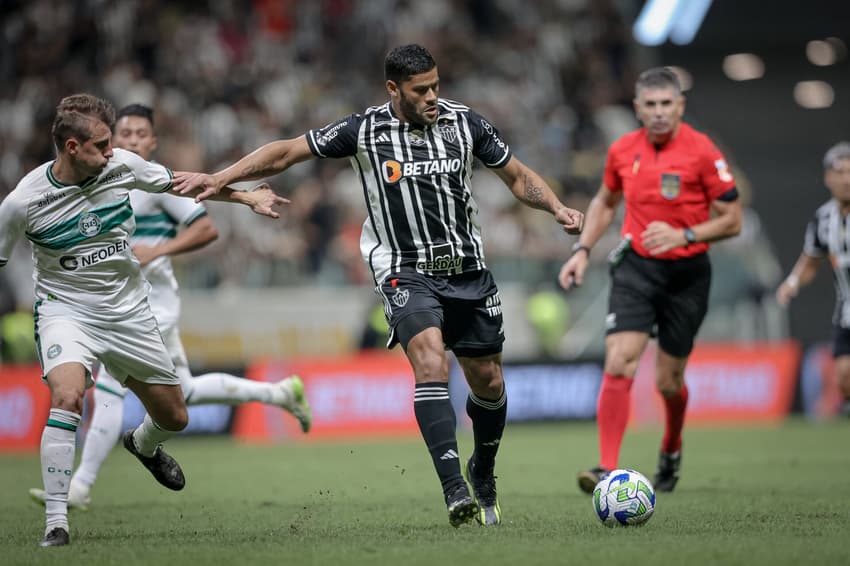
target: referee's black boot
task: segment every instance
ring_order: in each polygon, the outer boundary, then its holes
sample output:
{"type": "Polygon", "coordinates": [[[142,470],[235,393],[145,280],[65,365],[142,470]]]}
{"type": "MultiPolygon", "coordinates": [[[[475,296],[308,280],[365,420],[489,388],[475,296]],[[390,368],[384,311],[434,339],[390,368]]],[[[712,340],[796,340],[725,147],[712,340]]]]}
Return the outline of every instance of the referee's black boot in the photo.
{"type": "Polygon", "coordinates": [[[588,494],[592,494],[596,486],[603,477],[607,475],[609,471],[602,467],[596,467],[589,470],[582,471],[577,474],[577,479],[578,485],[581,491],[588,494]]]}
{"type": "Polygon", "coordinates": [[[666,492],[672,492],[678,481],[680,473],[681,461],[681,448],[678,452],[670,453],[660,452],[658,467],[654,480],[654,487],[657,491],[666,492]]]}

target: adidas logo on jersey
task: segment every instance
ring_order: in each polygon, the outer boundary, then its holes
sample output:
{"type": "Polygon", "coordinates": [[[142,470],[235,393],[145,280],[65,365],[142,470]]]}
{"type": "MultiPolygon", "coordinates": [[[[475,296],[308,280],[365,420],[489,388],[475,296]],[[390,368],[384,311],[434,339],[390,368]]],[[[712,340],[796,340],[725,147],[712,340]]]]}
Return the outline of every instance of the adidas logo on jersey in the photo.
{"type": "Polygon", "coordinates": [[[381,133],[376,139],[374,143],[378,144],[379,143],[391,143],[392,140],[391,140],[390,136],[386,133],[381,133]]]}

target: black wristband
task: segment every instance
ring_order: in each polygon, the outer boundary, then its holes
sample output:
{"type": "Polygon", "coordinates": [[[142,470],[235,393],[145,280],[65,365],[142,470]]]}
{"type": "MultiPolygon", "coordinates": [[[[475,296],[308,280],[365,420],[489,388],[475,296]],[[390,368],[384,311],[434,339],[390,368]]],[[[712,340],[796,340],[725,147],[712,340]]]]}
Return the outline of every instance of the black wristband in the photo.
{"type": "Polygon", "coordinates": [[[572,247],[572,255],[574,255],[579,251],[585,251],[588,257],[590,253],[591,249],[589,246],[583,245],[577,242],[572,247]]]}

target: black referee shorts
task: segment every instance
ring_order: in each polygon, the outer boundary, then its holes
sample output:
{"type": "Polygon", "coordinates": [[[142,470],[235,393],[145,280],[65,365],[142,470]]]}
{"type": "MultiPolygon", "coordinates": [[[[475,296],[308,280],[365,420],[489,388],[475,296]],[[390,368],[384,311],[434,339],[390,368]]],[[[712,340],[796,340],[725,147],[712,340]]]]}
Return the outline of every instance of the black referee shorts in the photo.
{"type": "Polygon", "coordinates": [[[437,327],[441,329],[446,348],[453,351],[457,356],[478,357],[501,352],[504,340],[502,306],[497,287],[491,273],[487,269],[454,275],[438,276],[428,276],[415,272],[403,272],[392,274],[385,279],[380,290],[390,328],[389,348],[400,342],[405,349],[412,337],[428,327],[437,327]]]}
{"type": "Polygon", "coordinates": [[[606,335],[630,330],[652,334],[656,329],[659,346],[665,352],[676,357],[687,357],[692,350],[695,338],[707,312],[711,278],[711,267],[707,254],[676,260],[663,260],[643,257],[631,250],[626,252],[620,264],[611,268],[611,288],[606,326],[606,335]]]}

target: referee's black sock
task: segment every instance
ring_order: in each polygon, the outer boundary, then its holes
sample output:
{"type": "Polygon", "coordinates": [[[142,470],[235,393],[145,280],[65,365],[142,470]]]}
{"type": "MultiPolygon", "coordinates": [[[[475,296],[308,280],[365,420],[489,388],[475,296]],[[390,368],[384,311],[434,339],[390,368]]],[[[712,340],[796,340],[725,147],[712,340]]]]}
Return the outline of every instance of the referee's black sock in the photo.
{"type": "Polygon", "coordinates": [[[449,398],[448,384],[442,382],[416,383],[414,399],[414,411],[421,433],[430,453],[436,470],[442,485],[445,494],[449,488],[463,482],[463,478],[461,474],[456,435],[456,417],[449,398]]]}
{"type": "MultiPolygon", "coordinates": [[[[503,387],[501,396],[495,400],[484,399],[470,392],[466,405],[466,411],[472,422],[474,435],[474,452],[476,460],[476,468],[482,474],[491,474],[494,468],[496,456],[506,423],[507,403],[506,391],[503,387]]],[[[476,477],[480,476],[476,472],[476,477]]]]}

